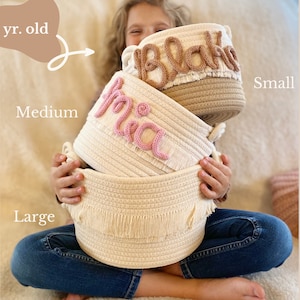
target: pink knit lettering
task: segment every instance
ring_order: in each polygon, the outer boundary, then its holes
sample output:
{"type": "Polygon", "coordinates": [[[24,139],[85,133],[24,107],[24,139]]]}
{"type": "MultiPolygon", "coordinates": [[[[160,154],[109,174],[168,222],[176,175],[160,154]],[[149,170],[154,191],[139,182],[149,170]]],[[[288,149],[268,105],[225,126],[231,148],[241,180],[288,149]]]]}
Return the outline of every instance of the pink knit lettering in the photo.
{"type": "Polygon", "coordinates": [[[164,160],[166,160],[170,157],[168,155],[164,153],[159,150],[161,141],[164,135],[165,135],[165,131],[163,129],[159,129],[156,131],[156,135],[153,141],[152,146],[152,151],[154,155],[164,160]]]}
{"type": "Polygon", "coordinates": [[[110,105],[112,113],[120,115],[114,125],[114,133],[119,136],[123,136],[128,142],[133,143],[142,150],[148,151],[151,150],[154,156],[165,161],[170,157],[167,154],[160,151],[160,148],[165,131],[154,123],[150,122],[139,123],[137,120],[129,120],[130,116],[136,115],[134,116],[140,119],[150,114],[151,108],[149,104],[144,102],[138,103],[134,109],[133,99],[124,94],[121,89],[123,85],[123,79],[119,77],[113,83],[108,92],[103,97],[103,101],[94,116],[98,119],[107,112],[110,105]],[[150,130],[146,134],[145,130],[150,130]],[[147,137],[147,143],[145,140],[147,137]]]}
{"type": "Polygon", "coordinates": [[[113,104],[113,113],[117,114],[121,112],[125,106],[125,108],[125,109],[121,116],[118,119],[114,127],[114,132],[118,135],[123,136],[124,134],[124,132],[121,128],[122,123],[128,118],[131,112],[133,106],[132,101],[133,100],[125,95],[121,95],[116,98],[114,103],[113,104]]]}
{"type": "Polygon", "coordinates": [[[124,136],[126,137],[127,141],[132,143],[133,141],[134,143],[133,135],[137,129],[139,125],[137,121],[133,120],[132,120],[130,121],[126,124],[126,125],[124,129],[124,136]]]}
{"type": "Polygon", "coordinates": [[[103,115],[106,111],[110,105],[111,105],[115,98],[124,94],[121,90],[121,88],[123,84],[123,79],[120,77],[118,77],[114,82],[106,94],[103,95],[103,101],[97,111],[94,116],[97,118],[103,115]]]}
{"type": "Polygon", "coordinates": [[[151,150],[153,154],[157,157],[161,159],[166,160],[169,158],[167,154],[163,153],[159,150],[160,143],[162,138],[165,134],[164,130],[160,128],[155,124],[150,122],[146,122],[139,126],[134,135],[134,140],[136,144],[140,149],[147,150],[151,150]],[[148,129],[152,130],[155,134],[155,136],[153,140],[147,143],[143,142],[142,138],[143,134],[146,130],[147,129],[148,129]]]}
{"type": "Polygon", "coordinates": [[[150,112],[151,108],[150,107],[147,103],[139,103],[136,108],[135,113],[136,117],[140,118],[144,116],[147,116],[150,112]]]}

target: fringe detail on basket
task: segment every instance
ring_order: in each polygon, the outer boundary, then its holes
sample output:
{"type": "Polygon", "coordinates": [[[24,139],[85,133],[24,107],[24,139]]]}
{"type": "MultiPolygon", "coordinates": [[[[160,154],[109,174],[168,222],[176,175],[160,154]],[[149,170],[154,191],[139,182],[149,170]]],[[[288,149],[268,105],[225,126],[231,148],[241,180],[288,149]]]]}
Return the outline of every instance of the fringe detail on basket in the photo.
{"type": "Polygon", "coordinates": [[[162,212],[158,209],[140,209],[132,210],[126,213],[117,211],[117,208],[113,212],[96,207],[87,205],[84,200],[78,205],[65,205],[69,211],[75,223],[82,224],[86,227],[92,228],[102,234],[124,238],[145,239],[149,241],[155,240],[156,241],[163,239],[167,236],[174,235],[193,229],[198,223],[208,217],[215,210],[216,206],[212,200],[202,199],[190,207],[183,207],[178,211],[169,210],[162,206],[162,212]]]}
{"type": "Polygon", "coordinates": [[[236,80],[240,82],[241,82],[241,75],[236,73],[236,72],[229,70],[224,71],[222,70],[215,70],[217,71],[211,70],[212,71],[200,72],[190,71],[189,73],[185,74],[178,74],[176,78],[171,82],[169,82],[161,89],[164,90],[168,89],[174,86],[181,85],[185,83],[188,83],[201,80],[207,78],[226,78],[236,80]]]}

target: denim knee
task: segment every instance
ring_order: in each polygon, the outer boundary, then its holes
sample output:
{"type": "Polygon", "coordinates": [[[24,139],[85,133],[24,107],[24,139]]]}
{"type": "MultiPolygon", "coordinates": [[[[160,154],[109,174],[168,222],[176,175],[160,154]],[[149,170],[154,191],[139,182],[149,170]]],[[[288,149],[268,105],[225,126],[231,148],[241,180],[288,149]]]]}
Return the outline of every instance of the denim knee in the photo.
{"type": "Polygon", "coordinates": [[[206,230],[206,234],[202,243],[190,256],[180,262],[185,278],[207,278],[230,277],[244,275],[256,272],[265,271],[269,270],[282,264],[292,252],[292,237],[289,229],[285,223],[279,219],[271,215],[255,212],[219,209],[208,219],[206,230]]]}
{"type": "Polygon", "coordinates": [[[262,250],[265,254],[264,253],[265,266],[266,270],[282,265],[286,259],[290,256],[293,248],[293,241],[291,232],[289,228],[285,222],[274,216],[270,215],[263,219],[264,224],[263,225],[262,238],[265,242],[264,247],[262,250]]]}
{"type": "Polygon", "coordinates": [[[35,259],[30,255],[32,247],[34,243],[34,241],[32,241],[31,236],[29,236],[19,241],[19,242],[16,246],[13,252],[11,260],[11,271],[14,276],[19,282],[21,284],[27,286],[29,285],[28,280],[30,276],[31,272],[31,267],[34,263],[35,259]]]}
{"type": "Polygon", "coordinates": [[[82,251],[77,242],[73,225],[69,225],[34,234],[22,239],[16,246],[11,259],[11,270],[16,279],[23,285],[32,287],[59,291],[68,293],[115,298],[132,298],[137,288],[142,274],[142,270],[133,270],[121,269],[107,265],[95,260],[82,251]]]}

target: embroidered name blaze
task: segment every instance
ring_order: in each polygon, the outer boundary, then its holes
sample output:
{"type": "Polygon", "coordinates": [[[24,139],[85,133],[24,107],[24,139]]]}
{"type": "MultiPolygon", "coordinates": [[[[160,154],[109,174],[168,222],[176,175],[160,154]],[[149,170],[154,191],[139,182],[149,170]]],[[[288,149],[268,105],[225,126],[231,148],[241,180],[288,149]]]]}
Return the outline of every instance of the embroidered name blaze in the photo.
{"type": "Polygon", "coordinates": [[[238,60],[235,50],[232,46],[228,45],[224,47],[222,45],[222,32],[220,31],[216,32],[216,43],[213,42],[212,32],[207,31],[204,33],[206,45],[202,44],[192,46],[185,50],[183,48],[181,41],[176,37],[168,37],[164,42],[164,46],[163,48],[166,53],[167,60],[165,63],[161,61],[161,55],[159,47],[153,44],[147,44],[141,49],[136,49],[134,53],[134,60],[135,66],[138,71],[138,77],[149,84],[158,89],[162,89],[167,83],[173,81],[178,73],[186,74],[190,71],[204,71],[208,67],[214,70],[219,69],[220,61],[221,59],[227,67],[229,69],[236,72],[240,71],[238,60]],[[148,74],[155,70],[160,70],[160,79],[155,81],[149,78],[148,74]],[[198,56],[200,62],[197,66],[192,58],[195,56],[198,56]]]}

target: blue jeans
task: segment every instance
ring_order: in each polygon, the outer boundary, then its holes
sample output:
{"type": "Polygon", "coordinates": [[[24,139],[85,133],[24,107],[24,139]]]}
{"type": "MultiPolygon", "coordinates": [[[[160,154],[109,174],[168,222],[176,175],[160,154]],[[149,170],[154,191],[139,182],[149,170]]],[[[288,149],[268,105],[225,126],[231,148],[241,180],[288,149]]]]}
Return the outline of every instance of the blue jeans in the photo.
{"type": "MultiPolygon", "coordinates": [[[[33,234],[20,241],[16,247],[12,257],[11,268],[13,274],[20,283],[26,286],[84,295],[107,297],[132,298],[138,286],[143,270],[122,269],[106,265],[90,257],[81,250],[76,240],[73,225],[64,226],[33,234]]],[[[185,278],[216,278],[237,276],[256,272],[269,270],[282,264],[290,254],[292,250],[292,238],[289,230],[285,223],[273,216],[260,213],[234,210],[217,209],[207,220],[205,237],[200,246],[189,256],[180,262],[181,267],[185,278]]]]}

